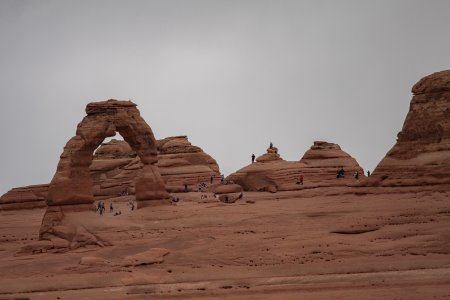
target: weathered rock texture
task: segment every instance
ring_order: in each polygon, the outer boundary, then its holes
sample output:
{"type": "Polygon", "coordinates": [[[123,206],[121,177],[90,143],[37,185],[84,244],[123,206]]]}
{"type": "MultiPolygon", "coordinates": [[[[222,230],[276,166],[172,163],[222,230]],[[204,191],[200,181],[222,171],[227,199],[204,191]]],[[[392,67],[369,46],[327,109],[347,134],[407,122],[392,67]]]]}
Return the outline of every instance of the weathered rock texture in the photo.
{"type": "MultiPolygon", "coordinates": [[[[195,189],[198,182],[210,182],[211,176],[215,182],[220,175],[219,168],[215,160],[203,151],[200,147],[194,146],[189,142],[186,136],[177,136],[175,137],[170,137],[157,141],[158,157],[157,165],[167,190],[170,192],[183,191],[186,183],[190,190],[195,189]]],[[[135,193],[134,179],[142,172],[143,165],[135,151],[133,151],[125,141],[113,140],[104,144],[96,151],[93,162],[90,168],[94,183],[94,195],[98,198],[107,198],[124,192],[131,194],[135,193]]]]}
{"type": "Polygon", "coordinates": [[[226,184],[224,185],[219,185],[214,188],[214,193],[218,198],[221,201],[225,203],[233,203],[242,198],[243,196],[243,191],[241,186],[237,184],[226,184]]]}
{"type": "Polygon", "coordinates": [[[351,185],[357,183],[353,175],[357,171],[360,179],[364,178],[364,171],[355,159],[347,153],[342,150],[338,144],[321,141],[315,141],[309,150],[307,150],[299,162],[303,165],[302,170],[305,180],[305,184],[309,183],[315,186],[328,186],[351,185]],[[341,178],[336,178],[338,168],[343,168],[345,172],[345,177],[341,178]]]}
{"type": "Polygon", "coordinates": [[[14,188],[9,191],[0,197],[0,210],[25,209],[30,209],[44,207],[46,206],[45,199],[47,198],[48,190],[48,184],[44,184],[40,185],[34,185],[14,188]]]}
{"type": "Polygon", "coordinates": [[[417,186],[450,184],[450,70],[434,73],[425,77],[415,84],[412,89],[413,97],[410,104],[410,108],[402,129],[398,135],[397,142],[375,169],[372,175],[367,181],[368,185],[391,186],[417,186]]]}
{"type": "MultiPolygon", "coordinates": [[[[191,145],[186,136],[176,136],[162,139],[156,141],[158,156],[157,166],[164,182],[167,191],[171,192],[184,191],[184,185],[188,184],[188,190],[196,190],[198,182],[209,182],[213,176],[213,183],[219,182],[220,174],[219,167],[216,161],[199,147],[191,145]]],[[[137,153],[125,141],[114,139],[96,148],[91,166],[89,167],[91,176],[93,180],[93,193],[95,201],[118,196],[123,193],[135,195],[135,181],[142,171],[143,165],[137,153]]],[[[44,207],[49,184],[15,188],[4,194],[0,199],[0,210],[29,208],[44,207]]]]}
{"type": "Polygon", "coordinates": [[[170,137],[157,141],[158,149],[158,162],[157,164],[162,175],[168,191],[176,191],[184,187],[185,184],[194,188],[198,182],[209,182],[213,177],[213,183],[216,183],[220,177],[220,172],[218,164],[211,156],[207,154],[199,147],[191,145],[186,136],[178,136],[174,137],[170,137]]]}
{"type": "Polygon", "coordinates": [[[300,161],[285,161],[279,156],[277,148],[271,148],[267,149],[267,153],[257,158],[255,163],[249,165],[228,176],[227,179],[232,181],[240,185],[247,191],[266,191],[273,192],[287,190],[294,190],[306,188],[347,185],[353,185],[357,183],[353,176],[354,172],[359,172],[359,177],[364,176],[362,168],[359,166],[356,160],[346,153],[336,144],[318,141],[316,141],[312,147],[306,152],[300,161]],[[336,171],[342,166],[346,172],[346,176],[343,178],[336,179],[336,171]],[[303,184],[298,183],[301,175],[303,178],[303,184]]]}
{"type": "Polygon", "coordinates": [[[107,100],[109,101],[89,103],[86,108],[87,116],[78,124],[76,135],[68,141],[60,158],[56,172],[50,184],[46,203],[49,207],[45,213],[39,237],[46,239],[56,236],[68,240],[67,235],[63,235],[65,231],[75,232],[69,240],[75,239],[78,246],[77,235],[79,228],[71,228],[63,223],[65,211],[70,211],[69,206],[92,205],[94,200],[93,189],[93,184],[89,168],[92,162],[94,150],[101,144],[104,138],[112,136],[119,132],[139,157],[142,164],[142,169],[139,175],[135,180],[136,198],[139,207],[146,206],[154,200],[161,200],[169,198],[163,181],[156,165],[157,161],[157,145],[152,131],[145,121],[141,118],[135,104],[130,101],[107,100]]]}

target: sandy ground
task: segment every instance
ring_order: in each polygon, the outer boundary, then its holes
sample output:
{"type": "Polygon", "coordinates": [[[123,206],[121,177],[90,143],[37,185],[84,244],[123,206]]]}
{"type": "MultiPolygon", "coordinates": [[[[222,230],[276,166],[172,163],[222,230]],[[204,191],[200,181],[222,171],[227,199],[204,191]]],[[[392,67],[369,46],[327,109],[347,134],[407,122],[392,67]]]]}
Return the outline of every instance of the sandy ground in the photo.
{"type": "Polygon", "coordinates": [[[198,193],[179,194],[183,201],[176,205],[157,206],[131,211],[124,201],[113,200],[116,211],[122,210],[120,217],[107,212],[102,217],[93,212],[72,213],[69,217],[81,222],[103,239],[111,242],[113,246],[84,248],[61,253],[19,254],[22,247],[36,242],[44,209],[0,212],[0,299],[257,299],[450,299],[450,192],[429,192],[370,195],[346,195],[312,196],[306,192],[262,193],[246,193],[243,200],[232,204],[222,204],[210,196],[202,204],[198,193]],[[124,258],[154,248],[164,248],[170,251],[161,263],[133,266],[123,266],[124,258]],[[102,258],[106,263],[98,265],[84,265],[79,262],[84,257],[102,258]]]}

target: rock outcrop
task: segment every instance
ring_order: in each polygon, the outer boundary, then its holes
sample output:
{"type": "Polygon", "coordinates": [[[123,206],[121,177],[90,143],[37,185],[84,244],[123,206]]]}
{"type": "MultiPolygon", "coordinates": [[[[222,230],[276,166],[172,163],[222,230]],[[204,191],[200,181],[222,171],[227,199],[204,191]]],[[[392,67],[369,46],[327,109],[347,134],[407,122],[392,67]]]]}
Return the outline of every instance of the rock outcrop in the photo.
{"type": "Polygon", "coordinates": [[[346,153],[336,144],[318,141],[316,141],[312,147],[306,152],[300,161],[285,161],[279,156],[277,147],[268,148],[266,153],[256,159],[256,162],[241,169],[227,177],[227,180],[239,184],[247,191],[266,191],[271,192],[333,186],[355,185],[357,182],[353,176],[356,171],[360,177],[364,176],[363,171],[355,159],[346,153]],[[345,177],[341,178],[336,178],[336,171],[341,168],[345,169],[345,177]],[[301,181],[303,175],[303,185],[301,181]]]}
{"type": "Polygon", "coordinates": [[[89,103],[86,108],[87,116],[78,124],[76,135],[68,141],[60,158],[56,172],[50,184],[46,201],[48,207],[43,219],[40,234],[40,239],[48,239],[61,238],[70,242],[71,247],[82,246],[86,244],[105,244],[79,226],[73,226],[65,220],[65,214],[73,210],[89,209],[94,202],[93,183],[89,168],[92,162],[94,150],[99,146],[106,137],[114,136],[118,131],[139,157],[142,164],[142,169],[135,181],[136,199],[139,207],[149,205],[156,200],[164,200],[169,198],[165,188],[164,183],[156,165],[157,161],[157,146],[152,130],[142,118],[135,104],[130,101],[107,100],[107,101],[89,103]]]}
{"type": "Polygon", "coordinates": [[[40,208],[46,206],[45,200],[46,200],[48,192],[48,184],[42,184],[40,185],[34,185],[14,188],[9,191],[0,197],[0,210],[27,209],[40,208]]]}
{"type": "Polygon", "coordinates": [[[290,190],[297,187],[293,184],[298,176],[299,176],[301,164],[298,162],[289,162],[282,159],[278,153],[278,149],[274,147],[269,147],[266,153],[256,158],[256,162],[249,165],[228,176],[226,179],[240,185],[246,191],[264,191],[275,192],[279,190],[290,190]]]}
{"type": "Polygon", "coordinates": [[[309,150],[306,151],[300,161],[302,165],[302,173],[305,179],[305,183],[311,184],[315,186],[327,186],[352,185],[356,184],[354,176],[356,171],[360,180],[364,177],[364,171],[355,159],[347,153],[342,150],[338,144],[321,141],[315,141],[309,150]],[[337,178],[337,170],[342,169],[345,170],[344,177],[337,178]]]}
{"type": "MultiPolygon", "coordinates": [[[[172,192],[184,191],[184,185],[188,185],[188,190],[197,190],[197,182],[210,182],[212,176],[214,184],[220,181],[219,167],[216,161],[199,147],[192,145],[186,136],[176,136],[162,139],[156,141],[158,157],[157,165],[167,191],[172,192]]],[[[124,140],[113,140],[103,143],[95,151],[92,163],[89,168],[93,183],[93,194],[95,200],[102,200],[124,194],[135,195],[135,181],[142,171],[143,165],[137,153],[124,140]]],[[[15,188],[0,197],[0,210],[44,207],[48,191],[48,184],[34,186],[15,188]]]]}
{"type": "MultiPolygon", "coordinates": [[[[157,141],[158,159],[157,165],[160,173],[165,184],[167,191],[171,192],[184,191],[185,185],[187,185],[189,190],[194,190],[199,182],[210,182],[212,176],[213,181],[217,181],[220,176],[219,167],[214,159],[203,151],[200,147],[194,146],[189,142],[186,136],[170,137],[157,141]]],[[[143,165],[136,153],[128,145],[125,141],[113,140],[104,144],[96,151],[93,162],[90,168],[94,183],[94,194],[98,199],[111,197],[123,193],[135,194],[134,180],[142,171],[143,165]]]]}
{"type": "Polygon", "coordinates": [[[227,184],[223,185],[219,185],[214,188],[214,193],[219,200],[225,203],[233,203],[242,198],[243,198],[243,191],[241,186],[237,184],[227,184]]]}
{"type": "Polygon", "coordinates": [[[188,140],[186,136],[170,137],[157,141],[158,157],[158,161],[157,165],[165,183],[168,191],[172,192],[184,190],[184,185],[189,185],[187,186],[194,190],[199,182],[210,182],[212,177],[214,184],[220,180],[220,172],[218,164],[211,156],[207,154],[199,147],[192,145],[188,140]]]}
{"type": "Polygon", "coordinates": [[[425,77],[415,84],[412,89],[413,97],[410,104],[410,108],[402,129],[398,135],[397,142],[378,165],[366,183],[371,186],[412,186],[435,185],[450,185],[450,70],[434,73],[425,77]]]}

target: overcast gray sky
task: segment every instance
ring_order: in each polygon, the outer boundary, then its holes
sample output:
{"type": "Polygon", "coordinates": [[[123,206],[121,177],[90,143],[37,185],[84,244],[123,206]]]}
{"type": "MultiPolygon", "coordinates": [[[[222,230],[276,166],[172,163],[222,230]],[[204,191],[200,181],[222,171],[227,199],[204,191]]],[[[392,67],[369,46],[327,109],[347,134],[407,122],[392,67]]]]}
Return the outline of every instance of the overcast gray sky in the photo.
{"type": "Polygon", "coordinates": [[[261,155],[271,140],[285,160],[299,160],[315,139],[337,143],[366,169],[372,170],[394,143],[408,110],[412,85],[422,77],[433,72],[450,68],[450,1],[445,0],[309,1],[182,0],[142,1],[34,1],[0,0],[0,164],[0,194],[13,187],[50,182],[64,145],[75,134],[76,126],[85,114],[84,109],[87,102],[112,98],[133,100],[158,139],[173,135],[188,135],[191,142],[201,147],[216,159],[224,173],[228,174],[248,164],[252,153],[261,155]]]}

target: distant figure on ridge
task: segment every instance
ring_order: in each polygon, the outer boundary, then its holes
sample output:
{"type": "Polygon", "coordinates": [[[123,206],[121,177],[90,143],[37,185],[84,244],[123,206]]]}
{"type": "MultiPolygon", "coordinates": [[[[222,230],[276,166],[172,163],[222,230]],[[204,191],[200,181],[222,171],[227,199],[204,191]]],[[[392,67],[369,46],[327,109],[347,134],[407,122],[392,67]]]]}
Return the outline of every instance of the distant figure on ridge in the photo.
{"type": "Polygon", "coordinates": [[[367,172],[367,177],[369,177],[371,173],[368,169],[367,172]]]}
{"type": "Polygon", "coordinates": [[[254,163],[255,159],[255,154],[252,154],[251,159],[252,159],[252,163],[254,163]]]}
{"type": "Polygon", "coordinates": [[[271,149],[273,149],[273,143],[271,141],[269,147],[271,149]]]}

